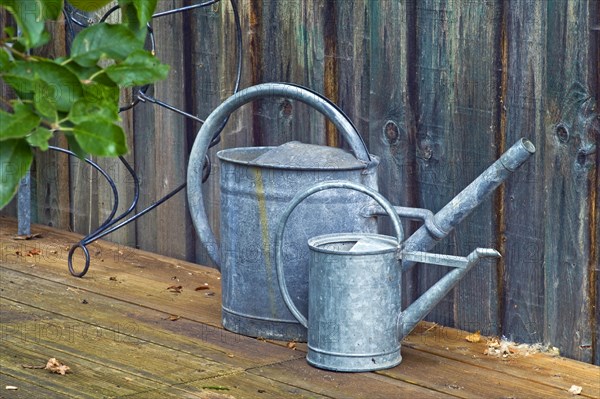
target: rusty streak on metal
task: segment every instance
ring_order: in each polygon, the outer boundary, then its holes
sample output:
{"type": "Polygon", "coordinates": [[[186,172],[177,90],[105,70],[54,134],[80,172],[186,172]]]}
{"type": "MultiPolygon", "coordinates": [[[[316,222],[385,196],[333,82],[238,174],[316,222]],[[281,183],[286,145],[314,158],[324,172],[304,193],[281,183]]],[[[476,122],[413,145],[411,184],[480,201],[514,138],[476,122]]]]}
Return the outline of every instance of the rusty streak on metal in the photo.
{"type": "MultiPolygon", "coordinates": [[[[330,56],[325,56],[324,75],[324,95],[334,103],[338,103],[338,88],[337,65],[336,49],[337,36],[335,6],[334,2],[327,2],[325,13],[325,22],[324,38],[325,54],[330,56]]],[[[328,119],[325,126],[326,140],[327,146],[339,147],[339,138],[335,126],[328,119]]]]}

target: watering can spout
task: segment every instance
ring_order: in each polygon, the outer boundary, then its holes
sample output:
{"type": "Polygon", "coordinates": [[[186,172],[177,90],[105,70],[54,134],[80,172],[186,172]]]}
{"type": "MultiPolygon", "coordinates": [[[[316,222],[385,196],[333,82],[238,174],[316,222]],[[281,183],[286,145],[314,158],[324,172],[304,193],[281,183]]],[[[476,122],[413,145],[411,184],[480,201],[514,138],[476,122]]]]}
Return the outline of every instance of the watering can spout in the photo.
{"type": "MultiPolygon", "coordinates": [[[[437,242],[448,235],[456,226],[478,206],[501,184],[516,170],[535,153],[535,146],[527,139],[521,138],[496,161],[429,220],[403,243],[402,249],[406,251],[427,251],[434,247],[437,242]]],[[[402,265],[403,270],[408,270],[418,262],[403,260],[402,265]]]]}
{"type": "Polygon", "coordinates": [[[401,259],[422,263],[433,263],[440,265],[454,267],[455,269],[448,273],[415,301],[406,309],[400,313],[398,320],[398,336],[400,341],[413,330],[417,323],[423,319],[461,280],[482,258],[500,258],[501,256],[499,252],[493,249],[485,248],[477,248],[466,257],[443,255],[421,252],[404,252],[400,254],[401,259]]]}

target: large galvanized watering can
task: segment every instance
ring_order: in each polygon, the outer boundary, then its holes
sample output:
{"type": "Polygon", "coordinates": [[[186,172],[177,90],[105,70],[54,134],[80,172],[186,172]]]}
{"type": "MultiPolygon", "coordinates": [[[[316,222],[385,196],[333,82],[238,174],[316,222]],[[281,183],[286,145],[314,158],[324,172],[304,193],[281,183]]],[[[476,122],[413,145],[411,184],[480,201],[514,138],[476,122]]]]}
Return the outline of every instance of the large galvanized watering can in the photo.
{"type": "Polygon", "coordinates": [[[276,261],[279,285],[284,299],[290,310],[303,326],[308,327],[308,346],[307,361],[317,367],[331,370],[356,372],[382,369],[395,366],[401,362],[400,342],[467,273],[483,257],[501,257],[494,249],[477,249],[466,257],[443,255],[401,249],[403,231],[394,207],[375,191],[367,187],[344,181],[320,183],[298,194],[291,202],[282,215],[276,238],[276,261]],[[313,194],[329,189],[351,189],[373,197],[391,218],[397,237],[365,233],[330,234],[317,236],[307,240],[310,249],[308,318],[296,307],[288,291],[282,256],[283,236],[289,216],[302,201],[313,194]],[[401,286],[401,270],[400,263],[402,259],[454,268],[405,310],[400,312],[401,286]]]}
{"type": "MultiPolygon", "coordinates": [[[[376,188],[378,159],[369,155],[360,135],[347,117],[332,103],[323,97],[307,89],[289,84],[268,83],[248,88],[227,99],[209,115],[198,134],[189,159],[187,188],[191,214],[197,231],[211,258],[222,272],[222,322],[225,329],[250,336],[287,340],[306,340],[306,329],[300,325],[286,307],[279,291],[275,269],[273,246],[276,224],[284,208],[298,190],[320,181],[343,179],[376,188]],[[337,148],[291,142],[278,147],[257,147],[228,149],[218,152],[221,169],[220,247],[208,223],[201,186],[202,164],[210,142],[225,118],[241,106],[253,100],[275,96],[290,98],[308,104],[329,118],[342,134],[353,154],[337,148]]],[[[284,252],[291,291],[298,300],[298,307],[307,309],[307,280],[308,254],[305,241],[312,236],[326,232],[352,231],[375,232],[377,228],[376,218],[358,215],[354,210],[367,207],[369,200],[356,193],[339,194],[329,192],[315,198],[298,212],[296,223],[290,223],[290,238],[284,252]],[[314,215],[338,221],[322,225],[313,221],[314,215]],[[340,214],[354,215],[347,218],[333,217],[340,214]]]]}

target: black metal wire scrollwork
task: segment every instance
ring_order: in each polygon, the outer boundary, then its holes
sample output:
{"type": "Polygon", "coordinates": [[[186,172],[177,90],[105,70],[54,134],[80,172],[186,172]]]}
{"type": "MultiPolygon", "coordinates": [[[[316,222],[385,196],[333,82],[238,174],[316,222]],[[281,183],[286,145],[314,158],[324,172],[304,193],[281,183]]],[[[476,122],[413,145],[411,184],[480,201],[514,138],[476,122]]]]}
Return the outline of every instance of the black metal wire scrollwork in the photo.
{"type": "MultiPolygon", "coordinates": [[[[121,155],[119,159],[133,179],[134,185],[134,197],[126,211],[116,216],[119,205],[119,193],[113,179],[98,164],[87,158],[82,161],[96,170],[104,177],[111,188],[113,195],[113,207],[108,217],[93,231],[88,234],[70,248],[68,255],[68,269],[72,276],[83,277],[89,270],[91,258],[87,246],[95,241],[108,235],[139,218],[162,204],[174,196],[186,187],[186,183],[181,184],[164,196],[142,210],[131,215],[137,206],[140,195],[140,184],[139,179],[134,169],[121,155]],[[73,257],[77,249],[81,249],[86,260],[81,271],[76,271],[73,265],[73,257]]],[[[149,85],[134,89],[133,101],[119,108],[121,113],[130,110],[141,102],[148,102],[159,106],[200,123],[205,123],[202,119],[177,108],[147,94],[149,85]]],[[[230,0],[235,23],[237,54],[237,68],[233,92],[238,93],[240,84],[242,67],[242,38],[241,25],[236,0],[230,0]]],[[[75,29],[74,25],[84,28],[95,22],[75,9],[70,12],[65,11],[65,18],[68,30],[73,36],[75,29]]],[[[220,0],[211,0],[205,2],[155,13],[152,19],[209,6],[220,2],[220,0]]],[[[206,181],[210,175],[211,165],[210,159],[207,155],[204,162],[202,182],[206,181]]],[[[228,117],[223,122],[211,141],[210,148],[220,142],[220,134],[227,123],[228,117]]],[[[151,51],[155,52],[154,31],[149,23],[148,29],[151,51]]],[[[77,156],[74,152],[60,147],[50,146],[49,149],[72,156],[77,156]]],[[[103,22],[120,7],[116,6],[107,11],[98,22],[103,22]]]]}

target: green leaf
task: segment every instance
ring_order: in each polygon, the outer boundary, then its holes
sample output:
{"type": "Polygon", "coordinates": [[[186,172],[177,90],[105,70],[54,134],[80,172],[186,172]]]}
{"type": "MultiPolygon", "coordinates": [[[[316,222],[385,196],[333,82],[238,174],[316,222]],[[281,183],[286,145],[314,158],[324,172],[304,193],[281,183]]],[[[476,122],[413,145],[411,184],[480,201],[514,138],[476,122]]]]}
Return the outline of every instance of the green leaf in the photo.
{"type": "Polygon", "coordinates": [[[113,0],[96,0],[92,1],[88,0],[69,0],[69,3],[75,7],[83,11],[87,11],[88,12],[97,10],[101,8],[110,3],[113,0]]]}
{"type": "Polygon", "coordinates": [[[141,25],[144,26],[152,19],[152,16],[156,7],[158,0],[132,0],[132,4],[133,4],[136,10],[138,20],[141,25]]]}
{"type": "Polygon", "coordinates": [[[14,37],[15,35],[15,31],[13,27],[11,26],[8,26],[4,27],[4,29],[5,34],[9,37],[14,37]]]}
{"type": "Polygon", "coordinates": [[[34,82],[35,87],[34,96],[34,100],[33,98],[35,108],[41,115],[54,121],[57,119],[57,110],[55,88],[44,81],[40,79],[35,79],[34,82]]]}
{"type": "Polygon", "coordinates": [[[62,0],[1,0],[0,5],[4,6],[13,16],[23,35],[18,40],[28,49],[34,48],[42,45],[48,42],[50,35],[45,29],[45,20],[50,19],[55,19],[60,15],[62,8],[62,0]]]}
{"type": "Polygon", "coordinates": [[[31,134],[26,137],[27,142],[34,147],[39,147],[41,150],[46,151],[49,145],[48,141],[52,138],[53,134],[50,130],[42,127],[38,127],[38,128],[34,130],[31,134]]]}
{"type": "Polygon", "coordinates": [[[125,134],[121,126],[99,118],[94,120],[90,119],[75,126],[73,131],[77,142],[85,152],[95,155],[102,156],[116,156],[125,154],[127,150],[125,134]]]}
{"type": "Polygon", "coordinates": [[[98,102],[82,99],[75,103],[68,116],[68,119],[75,124],[78,124],[87,121],[99,119],[114,123],[119,121],[118,109],[110,108],[104,106],[98,102]]]}
{"type": "Polygon", "coordinates": [[[69,133],[65,133],[69,146],[69,149],[76,154],[78,158],[83,159],[87,156],[86,152],[84,151],[78,143],[73,134],[69,133]]]}
{"type": "Polygon", "coordinates": [[[108,58],[117,61],[122,61],[131,53],[142,46],[142,44],[129,29],[121,25],[112,25],[105,23],[100,23],[91,26],[80,32],[74,39],[71,50],[71,56],[80,66],[90,67],[96,65],[99,60],[108,58]]]}
{"type": "Polygon", "coordinates": [[[20,94],[35,93],[40,90],[44,91],[47,87],[39,87],[38,79],[43,81],[47,85],[53,87],[53,97],[51,100],[55,102],[58,111],[68,112],[74,102],[82,96],[83,91],[81,83],[78,77],[65,67],[48,60],[39,60],[35,62],[17,61],[7,74],[3,75],[4,80],[20,94]]]}
{"type": "Polygon", "coordinates": [[[11,65],[11,61],[10,56],[7,51],[3,48],[0,47],[0,71],[7,71],[11,65]]]}
{"type": "Polygon", "coordinates": [[[122,87],[138,86],[148,84],[166,78],[169,70],[169,66],[165,64],[161,64],[160,61],[149,52],[144,50],[137,50],[126,58],[123,62],[106,68],[106,73],[111,79],[122,87]]]}
{"type": "Polygon", "coordinates": [[[121,11],[122,23],[132,31],[140,41],[144,41],[147,35],[147,23],[151,20],[155,7],[156,9],[157,0],[118,0],[121,11]]]}
{"type": "Polygon", "coordinates": [[[5,140],[0,147],[0,209],[7,205],[15,194],[18,188],[19,182],[29,169],[33,159],[33,155],[27,142],[23,139],[5,140]]]}
{"type": "MultiPolygon", "coordinates": [[[[24,137],[40,124],[40,117],[33,113],[29,106],[22,104],[17,104],[14,108],[14,112],[10,114],[0,109],[0,141],[5,141],[11,139],[24,137]]],[[[1,146],[5,146],[3,142],[1,146]]]]}
{"type": "Polygon", "coordinates": [[[64,4],[63,5],[63,0],[37,0],[41,7],[42,17],[45,20],[49,19],[52,20],[56,20],[62,13],[63,8],[64,4]]]}

